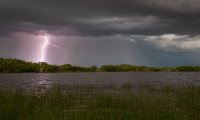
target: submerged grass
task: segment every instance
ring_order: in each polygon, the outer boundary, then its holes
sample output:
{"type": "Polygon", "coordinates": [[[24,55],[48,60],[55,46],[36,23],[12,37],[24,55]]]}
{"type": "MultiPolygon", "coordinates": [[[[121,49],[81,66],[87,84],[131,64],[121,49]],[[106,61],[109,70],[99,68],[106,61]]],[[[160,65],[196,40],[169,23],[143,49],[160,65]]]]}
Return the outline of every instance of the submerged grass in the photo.
{"type": "Polygon", "coordinates": [[[36,94],[35,91],[29,92],[25,92],[21,90],[0,90],[0,120],[199,120],[200,116],[200,87],[194,86],[182,86],[180,87],[167,86],[163,87],[136,87],[138,88],[130,87],[116,88],[112,87],[105,89],[106,88],[90,87],[72,87],[60,88],[56,87],[44,92],[36,94]]]}

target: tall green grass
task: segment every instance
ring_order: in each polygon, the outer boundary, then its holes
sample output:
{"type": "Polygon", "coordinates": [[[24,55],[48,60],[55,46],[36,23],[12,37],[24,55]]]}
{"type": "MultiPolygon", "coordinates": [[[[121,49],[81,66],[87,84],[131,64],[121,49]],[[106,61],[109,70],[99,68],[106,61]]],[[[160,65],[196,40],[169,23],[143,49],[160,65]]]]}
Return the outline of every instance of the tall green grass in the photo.
{"type": "Polygon", "coordinates": [[[164,87],[137,87],[139,88],[129,87],[118,88],[112,87],[107,88],[95,87],[79,87],[53,88],[45,91],[41,91],[37,92],[33,91],[26,92],[22,90],[0,90],[0,120],[200,120],[200,87],[190,86],[180,87],[166,86],[164,87]]]}

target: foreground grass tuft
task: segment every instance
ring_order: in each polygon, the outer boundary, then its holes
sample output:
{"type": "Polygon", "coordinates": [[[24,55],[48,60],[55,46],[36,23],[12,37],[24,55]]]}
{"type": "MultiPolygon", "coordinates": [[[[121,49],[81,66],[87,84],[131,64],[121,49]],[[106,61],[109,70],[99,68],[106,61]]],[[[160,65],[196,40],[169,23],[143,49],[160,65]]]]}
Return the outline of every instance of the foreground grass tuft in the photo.
{"type": "Polygon", "coordinates": [[[54,88],[49,90],[41,93],[37,93],[33,91],[29,93],[18,90],[0,90],[0,120],[199,120],[200,116],[200,87],[191,86],[183,87],[176,87],[169,86],[165,87],[144,87],[134,88],[130,87],[118,88],[110,88],[106,89],[100,88],[88,87],[66,88],[68,89],[54,88]]]}

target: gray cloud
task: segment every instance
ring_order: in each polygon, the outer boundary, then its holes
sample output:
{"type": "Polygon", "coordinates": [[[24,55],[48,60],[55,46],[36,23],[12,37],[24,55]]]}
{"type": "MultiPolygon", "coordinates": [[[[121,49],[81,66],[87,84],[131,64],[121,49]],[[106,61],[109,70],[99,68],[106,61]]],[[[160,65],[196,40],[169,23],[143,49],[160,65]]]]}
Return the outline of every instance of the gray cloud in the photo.
{"type": "Polygon", "coordinates": [[[165,35],[157,36],[150,36],[146,37],[145,41],[152,43],[152,44],[161,49],[168,51],[180,51],[178,50],[185,51],[199,51],[200,49],[200,36],[195,36],[183,35],[167,34],[163,34],[165,35]]]}
{"type": "Polygon", "coordinates": [[[39,56],[40,56],[42,40],[37,37],[42,35],[40,34],[49,33],[53,43],[60,46],[59,50],[49,46],[47,54],[48,62],[54,64],[59,64],[68,63],[82,65],[120,64],[125,63],[130,64],[156,66],[196,65],[200,64],[200,57],[199,53],[194,51],[200,51],[200,1],[198,0],[0,0],[0,57],[12,57],[32,61],[37,61],[39,56]]]}
{"type": "Polygon", "coordinates": [[[200,2],[197,0],[147,0],[149,1],[143,0],[120,0],[116,1],[110,0],[65,0],[67,1],[59,0],[15,0],[0,0],[0,34],[2,35],[9,34],[13,32],[24,31],[22,32],[36,33],[41,30],[46,31],[52,34],[77,35],[97,36],[119,34],[130,34],[153,35],[159,35],[168,33],[183,34],[191,34],[195,35],[199,34],[200,28],[200,2]]]}

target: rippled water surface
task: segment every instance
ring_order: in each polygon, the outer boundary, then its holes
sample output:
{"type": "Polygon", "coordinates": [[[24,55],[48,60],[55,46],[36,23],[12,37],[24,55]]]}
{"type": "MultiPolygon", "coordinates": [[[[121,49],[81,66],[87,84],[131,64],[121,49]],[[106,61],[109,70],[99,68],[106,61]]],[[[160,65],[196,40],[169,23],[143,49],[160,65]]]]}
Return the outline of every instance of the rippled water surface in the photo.
{"type": "Polygon", "coordinates": [[[51,87],[55,85],[64,85],[68,86],[79,85],[83,86],[86,85],[110,85],[115,86],[130,85],[171,85],[169,84],[178,85],[189,85],[187,84],[199,85],[200,83],[200,73],[196,72],[117,72],[115,73],[41,73],[43,74],[37,73],[19,73],[15,74],[13,73],[4,74],[0,74],[0,87],[3,88],[34,88],[42,86],[45,87],[51,87]]]}

